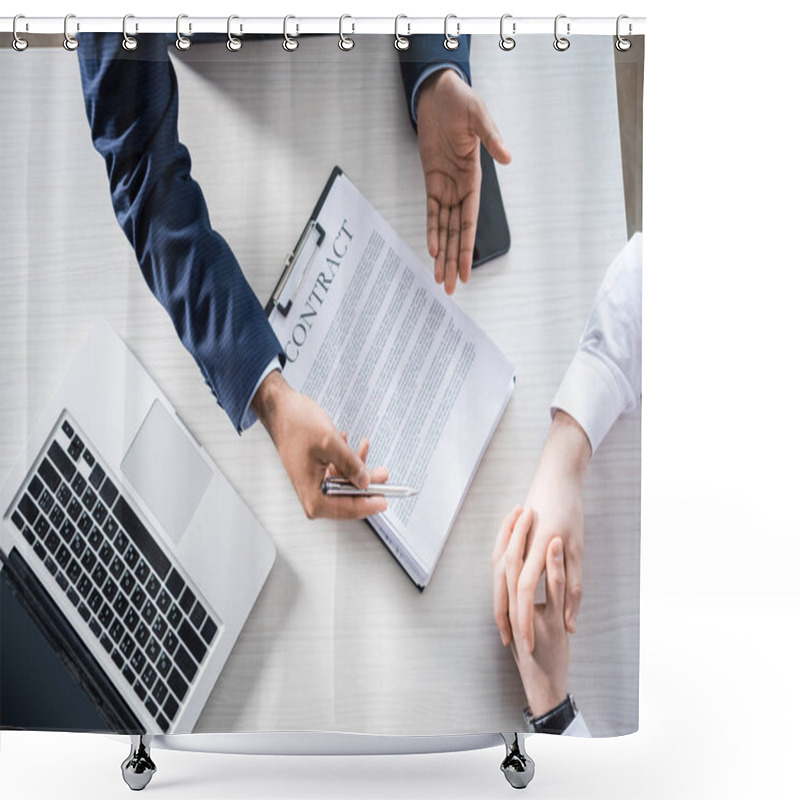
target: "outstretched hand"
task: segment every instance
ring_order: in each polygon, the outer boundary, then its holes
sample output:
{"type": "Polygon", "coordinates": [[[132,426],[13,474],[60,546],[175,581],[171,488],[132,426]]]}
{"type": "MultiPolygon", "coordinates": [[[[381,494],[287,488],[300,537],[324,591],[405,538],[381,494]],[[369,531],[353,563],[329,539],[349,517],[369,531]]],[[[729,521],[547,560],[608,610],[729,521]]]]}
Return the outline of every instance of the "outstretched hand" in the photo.
{"type": "Polygon", "coordinates": [[[493,158],[501,164],[509,164],[512,156],[504,146],[500,134],[483,101],[467,83],[451,68],[433,74],[424,84],[420,92],[417,110],[418,139],[427,195],[427,244],[430,255],[435,259],[434,276],[438,283],[444,282],[446,292],[451,295],[455,290],[458,276],[463,283],[469,279],[477,226],[481,181],[480,148],[481,142],[493,158]]]}

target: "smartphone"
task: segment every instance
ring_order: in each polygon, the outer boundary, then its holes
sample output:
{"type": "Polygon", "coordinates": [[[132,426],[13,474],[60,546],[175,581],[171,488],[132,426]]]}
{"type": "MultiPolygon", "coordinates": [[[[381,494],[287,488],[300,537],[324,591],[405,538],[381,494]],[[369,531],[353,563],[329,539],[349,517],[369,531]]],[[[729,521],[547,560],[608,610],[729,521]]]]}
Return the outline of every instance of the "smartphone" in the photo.
{"type": "Polygon", "coordinates": [[[480,204],[472,266],[477,267],[492,259],[505,254],[510,248],[510,233],[501,194],[494,160],[481,144],[480,153],[482,176],[480,195],[480,204]]]}

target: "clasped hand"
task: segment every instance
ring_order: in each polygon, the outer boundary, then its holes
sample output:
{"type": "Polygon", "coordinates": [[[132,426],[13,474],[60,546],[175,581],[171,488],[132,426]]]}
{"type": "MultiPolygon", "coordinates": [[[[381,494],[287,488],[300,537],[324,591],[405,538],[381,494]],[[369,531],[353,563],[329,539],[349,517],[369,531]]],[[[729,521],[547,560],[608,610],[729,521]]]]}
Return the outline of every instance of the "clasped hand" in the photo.
{"type": "Polygon", "coordinates": [[[517,647],[529,653],[533,651],[537,634],[534,622],[534,594],[541,575],[545,572],[549,545],[557,536],[561,539],[564,554],[565,594],[563,605],[563,622],[567,631],[575,633],[582,594],[582,568],[584,521],[581,495],[583,476],[591,455],[591,447],[583,430],[573,418],[558,410],[553,420],[538,468],[523,508],[518,506],[506,517],[499,532],[493,556],[493,592],[495,620],[504,645],[509,645],[514,637],[517,647]]]}

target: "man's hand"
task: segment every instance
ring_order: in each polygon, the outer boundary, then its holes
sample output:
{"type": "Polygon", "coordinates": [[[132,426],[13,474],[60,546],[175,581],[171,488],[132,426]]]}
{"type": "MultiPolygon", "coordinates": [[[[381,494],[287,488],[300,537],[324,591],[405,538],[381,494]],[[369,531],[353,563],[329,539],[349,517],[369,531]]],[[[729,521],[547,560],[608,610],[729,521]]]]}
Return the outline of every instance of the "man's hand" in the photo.
{"type": "Polygon", "coordinates": [[[516,514],[510,524],[513,528],[507,547],[501,555],[495,549],[494,600],[495,617],[504,645],[510,644],[514,627],[518,628],[517,647],[529,654],[535,647],[534,594],[539,578],[544,570],[549,544],[556,537],[561,537],[566,563],[566,592],[563,610],[564,625],[571,634],[576,630],[578,611],[582,597],[583,513],[581,493],[583,477],[591,455],[591,447],[584,431],[572,417],[559,410],[553,420],[537,471],[525,502],[525,509],[516,514]],[[499,563],[502,554],[502,571],[499,563]]]}
{"type": "Polygon", "coordinates": [[[286,471],[308,518],[326,517],[333,518],[362,518],[384,511],[387,500],[383,497],[329,497],[322,494],[321,485],[326,475],[335,473],[343,476],[361,488],[365,488],[371,482],[386,482],[389,472],[383,467],[368,472],[364,461],[369,443],[364,439],[357,453],[348,446],[345,435],[340,436],[327,414],[310,398],[292,389],[278,371],[274,371],[262,382],[253,399],[252,407],[274,441],[286,471]]]}
{"type": "MultiPolygon", "coordinates": [[[[535,717],[541,716],[559,705],[567,697],[567,678],[569,663],[569,648],[568,633],[564,625],[564,598],[566,583],[562,541],[558,536],[551,540],[546,552],[546,603],[535,604],[533,621],[536,644],[532,653],[518,645],[524,632],[518,627],[516,614],[511,629],[511,646],[530,709],[535,717]]],[[[495,567],[507,551],[514,536],[526,536],[527,525],[515,526],[524,511],[518,506],[505,519],[498,536],[493,559],[495,567]]]]}
{"type": "Polygon", "coordinates": [[[420,155],[425,178],[427,201],[427,241],[429,253],[435,260],[434,276],[438,283],[444,282],[446,293],[451,294],[455,291],[458,275],[464,283],[469,279],[476,233],[481,185],[480,146],[481,141],[491,156],[503,165],[511,162],[511,156],[502,143],[502,139],[483,101],[454,70],[446,69],[433,74],[423,85],[418,99],[417,120],[420,155]]]}

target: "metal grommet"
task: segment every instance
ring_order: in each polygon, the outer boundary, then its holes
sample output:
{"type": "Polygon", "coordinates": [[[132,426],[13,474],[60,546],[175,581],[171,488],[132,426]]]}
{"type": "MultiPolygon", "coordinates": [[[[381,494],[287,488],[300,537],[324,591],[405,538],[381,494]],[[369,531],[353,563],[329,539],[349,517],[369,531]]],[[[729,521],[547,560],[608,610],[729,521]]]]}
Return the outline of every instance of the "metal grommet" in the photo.
{"type": "MultiPolygon", "coordinates": [[[[130,19],[135,19],[134,15],[128,14],[123,17],[122,30],[123,35],[122,46],[126,51],[134,51],[138,46],[138,40],[134,37],[127,36],[127,21],[130,19]]],[[[135,28],[138,32],[138,23],[135,28]]]]}
{"type": "MultiPolygon", "coordinates": [[[[284,19],[283,31],[284,39],[282,46],[288,52],[293,52],[298,48],[299,44],[298,39],[289,36],[287,28],[289,20],[297,19],[291,15],[287,15],[284,19]]],[[[299,32],[299,26],[297,26],[297,32],[299,32]]]]}
{"type": "Polygon", "coordinates": [[[242,40],[232,35],[231,30],[231,24],[234,19],[239,19],[238,15],[232,15],[228,17],[227,26],[227,31],[228,41],[226,42],[226,46],[230,52],[236,52],[240,50],[242,46],[242,40]]]}
{"type": "MultiPolygon", "coordinates": [[[[555,40],[553,45],[555,49],[561,52],[565,51],[570,47],[570,42],[568,38],[560,36],[558,30],[559,20],[568,18],[564,14],[560,14],[555,17],[554,26],[554,32],[555,40]]],[[[567,36],[570,32],[570,23],[567,21],[567,36]]]]}
{"type": "MultiPolygon", "coordinates": [[[[176,40],[175,44],[176,48],[182,51],[188,50],[191,45],[191,40],[188,38],[182,35],[180,28],[181,19],[188,18],[188,14],[179,14],[176,19],[176,40]]],[[[191,22],[188,29],[191,33],[191,22]]]]}
{"type": "MultiPolygon", "coordinates": [[[[449,14],[445,17],[444,28],[445,38],[443,44],[446,49],[452,51],[458,49],[460,43],[458,39],[450,36],[448,32],[448,24],[450,19],[457,19],[457,15],[453,14],[449,14]]],[[[456,36],[460,35],[460,22],[457,21],[456,26],[456,36]]]]}
{"type": "MultiPolygon", "coordinates": [[[[17,31],[17,23],[19,19],[25,19],[25,15],[19,14],[14,17],[12,28],[13,35],[12,46],[16,51],[21,52],[27,49],[29,43],[27,40],[20,37],[17,31]]],[[[27,23],[26,25],[26,31],[27,29],[27,23]]]]}
{"type": "MultiPolygon", "coordinates": [[[[629,19],[627,15],[621,15],[617,17],[616,26],[616,39],[615,46],[618,51],[624,52],[630,49],[633,43],[628,39],[623,37],[620,32],[620,24],[623,19],[629,19]]],[[[632,29],[629,22],[628,29],[628,34],[630,35],[632,29]]]]}
{"type": "MultiPolygon", "coordinates": [[[[345,36],[343,32],[343,24],[345,19],[353,19],[349,14],[345,14],[340,17],[339,24],[339,36],[340,38],[338,44],[339,48],[343,51],[348,51],[353,49],[355,43],[353,39],[345,36]]],[[[353,22],[351,33],[355,33],[355,25],[353,22]]]]}
{"type": "Polygon", "coordinates": [[[402,19],[407,19],[406,15],[400,14],[395,19],[395,39],[394,46],[399,51],[404,51],[409,49],[411,44],[409,38],[406,38],[411,35],[410,27],[410,23],[407,23],[407,35],[402,37],[399,33],[399,21],[402,19]]]}
{"type": "Polygon", "coordinates": [[[65,16],[64,23],[64,36],[63,47],[68,51],[73,51],[77,49],[79,45],[79,41],[68,32],[68,23],[70,19],[76,18],[76,14],[69,14],[65,16]]]}
{"type": "MultiPolygon", "coordinates": [[[[516,41],[510,36],[505,35],[504,28],[505,20],[513,18],[511,14],[504,14],[500,20],[500,39],[499,46],[502,50],[507,51],[513,50],[516,45],[516,41]]],[[[512,33],[516,35],[516,23],[512,21],[512,33]]]]}

